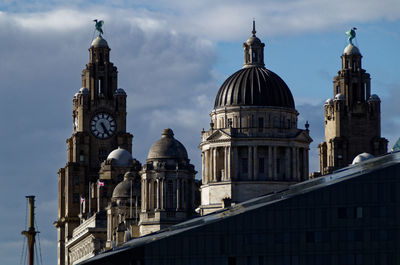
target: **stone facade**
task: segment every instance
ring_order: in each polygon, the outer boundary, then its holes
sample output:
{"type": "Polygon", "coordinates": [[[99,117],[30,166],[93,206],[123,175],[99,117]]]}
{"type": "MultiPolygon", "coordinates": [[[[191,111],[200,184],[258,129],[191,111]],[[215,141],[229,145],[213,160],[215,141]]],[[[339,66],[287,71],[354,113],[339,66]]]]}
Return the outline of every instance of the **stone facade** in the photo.
{"type": "Polygon", "coordinates": [[[325,141],[319,145],[320,169],[321,174],[326,174],[340,168],[348,166],[357,155],[364,152],[370,153],[375,156],[387,153],[387,140],[381,137],[380,106],[381,101],[377,95],[371,94],[370,75],[362,67],[362,56],[358,48],[350,43],[345,49],[341,57],[342,61],[342,68],[334,78],[333,85],[333,92],[334,98],[327,100],[324,106],[325,126],[325,141]]]}
{"type": "Polygon", "coordinates": [[[222,208],[224,200],[228,200],[232,203],[238,203],[274,191],[282,189],[291,184],[308,179],[308,155],[309,145],[312,140],[309,135],[308,129],[302,130],[297,128],[297,119],[298,113],[295,109],[292,95],[286,84],[275,74],[264,67],[263,49],[265,45],[255,36],[255,28],[253,28],[252,35],[243,45],[245,62],[243,69],[235,73],[224,82],[217,95],[214,110],[210,113],[211,118],[210,129],[202,132],[202,140],[200,147],[202,154],[202,177],[200,214],[206,214],[222,208]]]}
{"type": "Polygon", "coordinates": [[[151,146],[146,163],[143,167],[141,173],[142,182],[141,184],[143,196],[140,219],[140,234],[145,235],[159,230],[188,219],[194,215],[194,182],[196,171],[188,158],[186,150],[182,144],[174,138],[174,135],[171,129],[165,129],[162,134],[162,138],[151,146]]]}
{"type": "Polygon", "coordinates": [[[113,248],[131,239],[188,219],[194,214],[194,178],[196,171],[188,158],[185,147],[173,138],[172,130],[166,129],[165,137],[180,145],[165,146],[159,145],[160,141],[156,142],[150,150],[149,158],[143,168],[139,161],[132,158],[132,135],[126,131],[126,92],[117,86],[117,69],[109,59],[110,49],[105,39],[98,35],[89,48],[90,60],[82,72],[82,87],[73,99],[73,134],[67,141],[67,165],[60,169],[58,175],[58,219],[54,224],[58,231],[58,265],[75,264],[102,251],[113,248]]]}

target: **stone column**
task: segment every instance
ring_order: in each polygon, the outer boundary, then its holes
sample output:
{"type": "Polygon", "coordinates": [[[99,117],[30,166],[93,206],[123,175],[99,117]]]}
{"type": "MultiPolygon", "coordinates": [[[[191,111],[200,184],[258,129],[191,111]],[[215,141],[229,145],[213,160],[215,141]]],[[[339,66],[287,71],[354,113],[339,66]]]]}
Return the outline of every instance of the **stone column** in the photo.
{"type": "Polygon", "coordinates": [[[253,179],[256,180],[258,179],[259,169],[258,151],[258,150],[257,146],[254,146],[253,149],[254,166],[253,171],[253,179]]]}
{"type": "Polygon", "coordinates": [[[285,170],[285,179],[288,180],[290,179],[291,171],[290,172],[291,165],[290,160],[291,162],[290,155],[290,147],[285,147],[285,167],[287,167],[283,170],[285,170]]]}
{"type": "Polygon", "coordinates": [[[272,149],[273,147],[273,160],[272,158],[273,164],[273,179],[276,180],[278,179],[277,168],[277,146],[273,146],[272,149]]]}
{"type": "Polygon", "coordinates": [[[148,195],[147,186],[148,188],[147,181],[145,180],[143,180],[143,184],[141,185],[143,185],[142,190],[143,188],[143,196],[142,200],[143,208],[144,211],[147,211],[148,206],[147,203],[147,199],[148,195]]]}
{"type": "Polygon", "coordinates": [[[163,209],[165,208],[164,199],[164,179],[161,179],[160,182],[160,208],[163,209]]]}
{"type": "Polygon", "coordinates": [[[167,186],[167,182],[165,178],[163,178],[163,199],[162,197],[163,203],[163,208],[166,209],[167,207],[167,190],[166,192],[167,186]]]}
{"type": "Polygon", "coordinates": [[[207,183],[208,183],[212,181],[212,156],[211,149],[210,147],[207,151],[207,170],[206,168],[207,174],[207,183]]]}
{"type": "Polygon", "coordinates": [[[309,167],[308,169],[309,163],[309,156],[308,149],[306,148],[304,148],[304,153],[305,153],[304,157],[303,161],[304,159],[304,170],[305,168],[304,179],[306,180],[308,179],[309,167]]]}
{"type": "Polygon", "coordinates": [[[297,178],[295,178],[299,181],[301,181],[300,166],[300,153],[299,155],[300,149],[298,148],[296,148],[296,174],[297,178]]]}
{"type": "Polygon", "coordinates": [[[253,176],[253,168],[252,151],[252,147],[250,146],[248,146],[248,179],[251,180],[253,176]]]}
{"type": "Polygon", "coordinates": [[[205,167],[205,161],[206,157],[205,156],[206,152],[204,152],[206,151],[202,152],[201,157],[202,155],[202,184],[206,184],[206,180],[205,167]]]}
{"type": "Polygon", "coordinates": [[[157,198],[156,205],[156,209],[159,210],[160,208],[160,183],[158,177],[156,180],[156,189],[157,187],[156,196],[156,200],[157,198]]]}
{"type": "Polygon", "coordinates": [[[232,167],[232,155],[231,148],[229,145],[227,148],[228,155],[227,153],[228,166],[226,172],[227,172],[226,175],[226,180],[231,180],[232,176],[231,177],[232,167]]]}
{"type": "Polygon", "coordinates": [[[297,157],[297,148],[293,147],[291,148],[292,156],[292,162],[291,160],[292,168],[292,175],[291,179],[293,180],[297,180],[297,166],[298,162],[297,157]]]}
{"type": "Polygon", "coordinates": [[[267,165],[268,165],[266,170],[267,170],[268,174],[267,178],[268,180],[272,180],[273,178],[273,165],[272,148],[274,147],[270,146],[267,146],[268,152],[268,161],[267,165]]]}
{"type": "Polygon", "coordinates": [[[234,163],[233,176],[233,180],[238,180],[239,176],[239,161],[238,152],[238,148],[239,147],[235,146],[233,148],[233,157],[234,163]]]}
{"type": "Polygon", "coordinates": [[[176,210],[179,210],[180,208],[180,180],[178,179],[176,179],[176,210]]]}
{"type": "Polygon", "coordinates": [[[213,148],[212,151],[212,155],[213,165],[212,169],[213,167],[212,179],[215,183],[217,180],[216,175],[217,177],[217,148],[213,148]]]}

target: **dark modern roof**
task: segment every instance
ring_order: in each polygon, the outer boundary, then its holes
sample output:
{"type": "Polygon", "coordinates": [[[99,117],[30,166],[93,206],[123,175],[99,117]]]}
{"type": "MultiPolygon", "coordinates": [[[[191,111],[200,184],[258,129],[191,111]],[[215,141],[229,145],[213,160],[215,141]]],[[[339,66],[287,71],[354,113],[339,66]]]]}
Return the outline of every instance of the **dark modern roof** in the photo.
{"type": "Polygon", "coordinates": [[[291,91],[283,80],[275,73],[263,67],[249,67],[240,70],[231,75],[221,86],[216,97],[214,109],[226,106],[262,106],[281,107],[293,109],[295,108],[295,103],[291,91]]]}
{"type": "Polygon", "coordinates": [[[289,186],[287,189],[277,192],[275,192],[240,203],[229,208],[225,209],[181,223],[174,225],[162,230],[153,233],[127,242],[114,250],[105,252],[79,263],[80,265],[87,264],[96,264],[101,260],[137,247],[142,246],[167,237],[173,236],[182,232],[200,227],[247,212],[291,198],[311,191],[316,190],[347,180],[364,175],[373,171],[393,166],[400,164],[400,152],[394,152],[383,156],[366,160],[354,165],[338,170],[331,174],[320,177],[289,186]]]}
{"type": "Polygon", "coordinates": [[[164,129],[162,133],[162,138],[155,142],[150,149],[148,155],[147,159],[163,159],[168,158],[183,159],[187,159],[188,157],[186,149],[179,141],[174,138],[173,130],[169,129],[164,129]]]}

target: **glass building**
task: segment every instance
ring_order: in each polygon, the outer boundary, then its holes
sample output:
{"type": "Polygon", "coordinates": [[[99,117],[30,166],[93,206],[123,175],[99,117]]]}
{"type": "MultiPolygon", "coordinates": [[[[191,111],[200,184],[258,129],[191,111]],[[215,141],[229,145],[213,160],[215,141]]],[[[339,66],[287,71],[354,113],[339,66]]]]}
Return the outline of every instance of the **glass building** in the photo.
{"type": "Polygon", "coordinates": [[[400,264],[400,187],[400,151],[379,157],[369,159],[327,175],[290,186],[288,189],[259,197],[205,216],[199,217],[154,233],[127,242],[119,247],[96,256],[81,263],[86,265],[94,264],[145,265],[162,264],[187,265],[196,264],[221,265],[265,265],[269,264],[280,265],[381,265],[385,264],[390,265],[400,264]]]}

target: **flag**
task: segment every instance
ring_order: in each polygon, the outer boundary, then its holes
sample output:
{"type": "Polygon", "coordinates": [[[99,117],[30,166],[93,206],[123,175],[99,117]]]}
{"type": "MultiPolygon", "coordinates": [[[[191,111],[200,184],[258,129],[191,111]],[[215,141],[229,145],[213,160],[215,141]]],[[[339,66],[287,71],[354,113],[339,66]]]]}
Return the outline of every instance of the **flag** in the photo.
{"type": "Polygon", "coordinates": [[[103,182],[99,180],[98,183],[99,188],[100,187],[104,186],[104,182],[103,182]]]}

